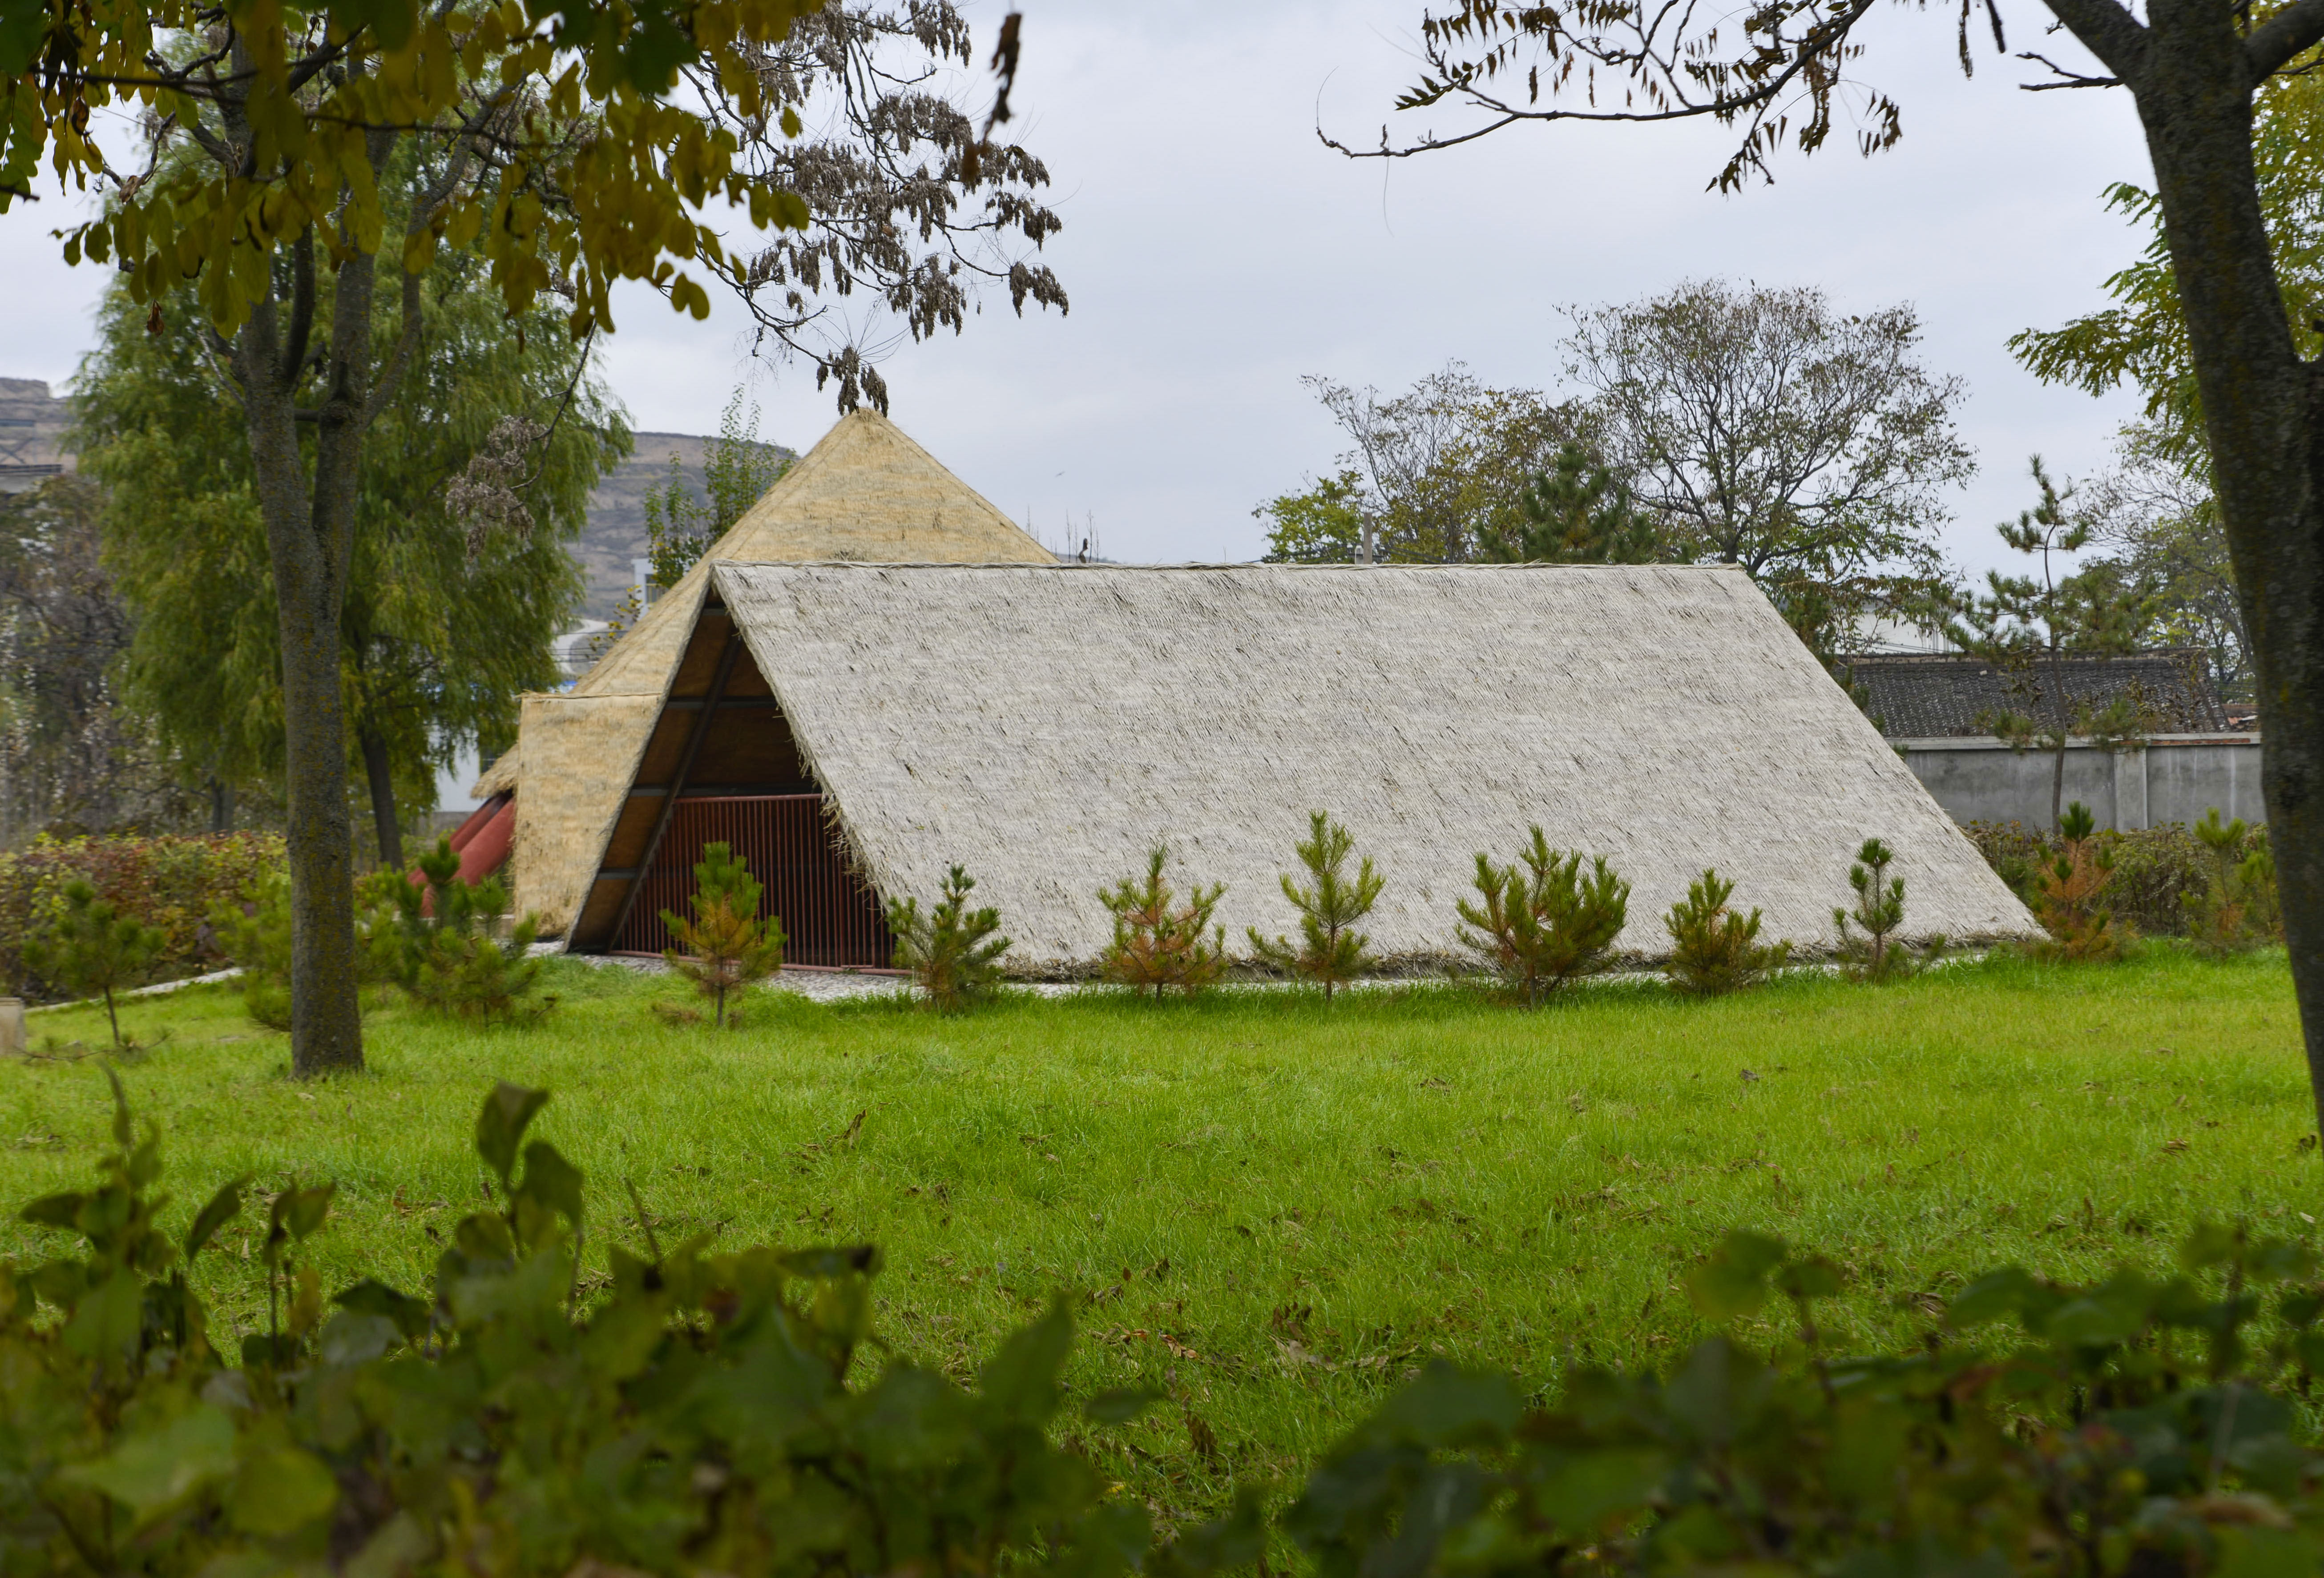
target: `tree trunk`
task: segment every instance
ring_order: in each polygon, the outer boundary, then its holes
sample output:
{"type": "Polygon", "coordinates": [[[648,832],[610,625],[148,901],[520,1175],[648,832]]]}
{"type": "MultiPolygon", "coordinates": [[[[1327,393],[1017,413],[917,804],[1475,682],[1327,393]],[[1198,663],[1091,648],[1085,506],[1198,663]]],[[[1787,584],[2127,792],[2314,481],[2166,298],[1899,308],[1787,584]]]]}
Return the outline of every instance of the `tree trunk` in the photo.
{"type": "Polygon", "coordinates": [[[210,830],[214,833],[226,833],[233,830],[235,810],[235,794],[232,785],[221,778],[213,776],[210,782],[210,830]]]}
{"type": "Polygon", "coordinates": [[[2218,494],[2254,659],[2264,748],[2263,783],[2311,1085],[2324,1115],[2324,379],[2301,358],[2291,333],[2258,202],[2251,144],[2254,76],[2231,8],[2205,0],[2152,0],[2145,38],[2108,61],[2133,88],[2150,150],[2204,415],[2218,494]]]}
{"type": "Polygon", "coordinates": [[[376,845],[382,867],[398,871],[406,869],[390,759],[386,740],[375,729],[365,725],[357,731],[364,764],[374,823],[376,845]]]}
{"type": "Polygon", "coordinates": [[[272,298],[258,305],[235,340],[235,369],[247,415],[255,477],[277,598],[283,699],[292,948],[290,974],[292,1070],[300,1077],[363,1067],[353,895],[352,830],[346,796],[346,731],[342,696],[340,619],[355,510],[355,454],[363,422],[364,371],[370,353],[372,258],[356,252],[340,262],[334,295],[328,386],[316,417],[316,454],[310,483],[298,434],[300,412],[295,403],[312,313],[312,237],[300,242],[288,344],[272,298]]]}

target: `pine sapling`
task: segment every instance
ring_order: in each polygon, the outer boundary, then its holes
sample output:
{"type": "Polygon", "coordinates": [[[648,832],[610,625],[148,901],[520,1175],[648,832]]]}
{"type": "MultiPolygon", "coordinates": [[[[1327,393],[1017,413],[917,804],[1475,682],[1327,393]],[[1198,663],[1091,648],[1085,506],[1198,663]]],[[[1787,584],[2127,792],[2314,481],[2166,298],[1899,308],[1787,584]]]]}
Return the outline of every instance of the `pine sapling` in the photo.
{"type": "Polygon", "coordinates": [[[895,968],[909,972],[933,1005],[942,1012],[955,1012],[992,993],[1001,977],[998,959],[1012,945],[1010,938],[997,935],[1001,922],[996,908],[967,909],[966,898],[976,885],[961,866],[953,865],[937,904],[924,916],[916,897],[888,902],[887,922],[896,940],[895,968]]]}
{"type": "Polygon", "coordinates": [[[1594,858],[1590,875],[1582,875],[1582,853],[1552,850],[1536,825],[1518,863],[1499,867],[1483,852],[1476,856],[1479,902],[1459,901],[1459,940],[1495,970],[1510,990],[1523,995],[1529,1008],[1574,978],[1604,968],[1613,943],[1625,925],[1629,885],[1612,872],[1602,857],[1594,858]]]}
{"type": "Polygon", "coordinates": [[[1877,982],[1904,978],[1934,959],[1942,950],[1942,939],[1932,939],[1925,951],[1917,957],[1895,938],[1904,922],[1905,886],[1903,877],[1886,875],[1895,858],[1894,851],[1875,837],[1862,843],[1848,877],[1857,897],[1852,909],[1835,908],[1833,914],[1839,939],[1838,952],[1842,972],[1853,980],[1877,982]],[[1861,928],[1860,937],[1851,927],[1861,928]]]}
{"type": "Polygon", "coordinates": [[[290,1024],[290,974],[291,953],[291,922],[288,870],[278,868],[261,876],[240,905],[221,904],[212,912],[211,925],[224,952],[242,972],[239,980],[246,1012],[254,1022],[269,1029],[288,1032],[290,1024]]]}
{"type": "Polygon", "coordinates": [[[690,921],[663,910],[662,919],[676,944],[664,953],[673,971],[692,981],[715,1005],[715,1024],[722,1029],[728,1022],[728,998],[780,968],[787,937],[779,918],[757,916],[763,887],[725,842],[706,844],[702,860],[693,867],[698,887],[689,902],[694,913],[690,921]]]}
{"type": "Polygon", "coordinates": [[[382,887],[397,908],[393,924],[378,927],[374,943],[381,968],[420,1004],[436,1013],[487,1021],[544,1014],[555,1005],[553,996],[527,1002],[537,990],[543,962],[529,955],[539,929],[539,918],[529,913],[500,936],[509,904],[506,885],[496,878],[472,885],[458,879],[459,857],[445,837],[418,862],[426,884],[425,893],[401,876],[382,887]]]}
{"type": "Polygon", "coordinates": [[[1369,938],[1352,928],[1371,910],[1385,883],[1366,857],[1351,881],[1344,868],[1354,846],[1351,835],[1321,811],[1311,812],[1311,838],[1296,846],[1296,854],[1313,879],[1312,886],[1300,886],[1287,872],[1279,878],[1286,897],[1300,913],[1302,939],[1296,945],[1282,935],[1269,941],[1253,927],[1247,931],[1256,959],[1266,964],[1321,985],[1328,1005],[1336,986],[1352,981],[1378,964],[1368,951],[1369,938]]]}
{"type": "Polygon", "coordinates": [[[44,931],[27,939],[22,951],[26,969],[75,997],[103,996],[115,1051],[124,1048],[115,1001],[115,991],[141,980],[166,943],[164,932],[118,914],[114,905],[97,898],[94,885],[85,878],[75,877],[62,890],[63,909],[44,931]]]}
{"type": "Polygon", "coordinates": [[[2080,801],[2071,803],[2060,819],[2061,847],[2055,858],[2036,868],[2032,908],[2050,936],[2032,950],[2039,957],[2064,962],[2103,962],[2122,956],[2125,929],[2113,925],[2110,911],[2098,902],[2113,873],[2112,852],[2096,836],[2094,817],[2080,801]]]}
{"type": "Polygon", "coordinates": [[[2203,891],[2184,894],[2182,901],[2190,916],[2190,932],[2198,946],[2217,954],[2256,947],[2276,937],[2281,927],[2273,860],[2263,830],[2248,853],[2238,853],[2254,831],[2241,817],[2222,823],[2219,810],[2214,807],[2190,829],[2209,852],[2212,868],[2203,891]]]}
{"type": "Polygon", "coordinates": [[[1747,919],[1728,907],[1734,884],[1719,876],[1715,869],[1707,869],[1690,887],[1687,898],[1666,913],[1664,923],[1674,945],[1665,968],[1673,989],[1692,995],[1719,995],[1757,984],[1788,959],[1791,945],[1786,940],[1764,947],[1757,943],[1763,913],[1755,907],[1747,919]]]}
{"type": "Polygon", "coordinates": [[[1167,846],[1157,841],[1149,851],[1145,880],[1124,877],[1111,890],[1101,890],[1097,896],[1114,916],[1113,937],[1100,959],[1103,978],[1142,991],[1150,986],[1157,1002],[1167,986],[1192,994],[1213,983],[1226,965],[1223,928],[1211,929],[1213,913],[1226,890],[1223,884],[1206,889],[1197,883],[1182,906],[1164,875],[1167,846]]]}

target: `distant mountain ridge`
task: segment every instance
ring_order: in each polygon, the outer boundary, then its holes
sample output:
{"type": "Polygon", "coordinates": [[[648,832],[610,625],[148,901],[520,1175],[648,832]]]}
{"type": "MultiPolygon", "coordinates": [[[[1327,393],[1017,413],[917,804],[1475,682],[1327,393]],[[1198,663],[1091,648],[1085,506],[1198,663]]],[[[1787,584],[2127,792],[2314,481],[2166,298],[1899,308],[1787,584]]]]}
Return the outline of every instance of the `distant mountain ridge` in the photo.
{"type": "MultiPolygon", "coordinates": [[[[570,549],[587,578],[587,592],[582,613],[590,619],[608,619],[633,586],[632,562],[648,554],[643,500],[649,491],[660,489],[668,479],[670,456],[676,453],[697,500],[706,497],[703,465],[710,436],[659,432],[638,432],[632,457],[604,475],[589,498],[585,532],[570,549]]],[[[796,451],[779,445],[763,445],[785,460],[796,460],[796,451]]]]}

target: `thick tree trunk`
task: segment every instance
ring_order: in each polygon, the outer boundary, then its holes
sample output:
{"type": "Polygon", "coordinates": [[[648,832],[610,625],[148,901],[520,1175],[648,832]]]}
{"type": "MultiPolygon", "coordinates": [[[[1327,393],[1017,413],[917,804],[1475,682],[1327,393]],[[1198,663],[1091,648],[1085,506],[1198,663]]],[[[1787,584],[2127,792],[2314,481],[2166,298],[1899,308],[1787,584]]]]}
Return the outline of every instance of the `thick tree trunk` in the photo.
{"type": "Polygon", "coordinates": [[[358,729],[358,737],[364,765],[374,823],[376,844],[381,866],[401,871],[405,867],[389,750],[383,737],[368,726],[358,729]]]}
{"type": "Polygon", "coordinates": [[[346,795],[346,730],[342,696],[340,619],[354,518],[355,455],[363,423],[363,372],[370,355],[372,259],[358,252],[341,262],[334,293],[329,381],[317,417],[316,456],[310,482],[300,445],[296,401],[314,290],[311,243],[302,243],[287,344],[274,300],[261,303],[235,339],[235,362],[248,419],[255,475],[277,597],[284,711],[291,922],[292,1071],[301,1077],[363,1067],[353,895],[352,830],[346,795]]]}
{"type": "Polygon", "coordinates": [[[2145,38],[2111,64],[2134,90],[2148,142],[2199,386],[2220,506],[2255,662],[2264,746],[2263,782],[2311,1084],[2324,1115],[2324,379],[2300,357],[2288,324],[2258,202],[2251,148],[2254,77],[2230,8],[2209,0],[2152,0],[2145,38]]]}

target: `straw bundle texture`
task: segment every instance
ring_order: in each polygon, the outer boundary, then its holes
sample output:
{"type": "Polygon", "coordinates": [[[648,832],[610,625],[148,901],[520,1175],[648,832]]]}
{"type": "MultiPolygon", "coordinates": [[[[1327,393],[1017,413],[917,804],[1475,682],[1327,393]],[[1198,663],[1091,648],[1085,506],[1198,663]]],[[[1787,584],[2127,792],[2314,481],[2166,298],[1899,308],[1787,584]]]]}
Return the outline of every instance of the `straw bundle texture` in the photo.
{"type": "Polygon", "coordinates": [[[552,935],[570,923],[616,816],[634,766],[694,627],[715,558],[763,561],[905,559],[918,562],[1055,564],[1054,556],[879,413],[861,409],[842,417],[569,692],[525,698],[518,743],[483,775],[471,792],[482,799],[524,785],[517,811],[518,904],[540,912],[552,935]],[[643,707],[574,707],[583,699],[646,698],[643,707]]]}
{"type": "Polygon", "coordinates": [[[1743,573],[1722,566],[1045,567],[718,564],[715,577],[862,867],[883,895],[931,895],[952,861],[966,865],[1017,943],[1011,963],[1037,974],[1085,972],[1111,931],[1096,890],[1136,867],[1154,839],[1169,840],[1174,881],[1229,884],[1218,916],[1231,937],[1295,927],[1277,883],[1313,808],[1332,812],[1388,879],[1368,928],[1380,954],[1406,965],[1446,958],[1478,850],[1508,861],[1536,821],[1554,845],[1603,855],[1635,886],[1621,948],[1650,957],[1667,950],[1658,918],[1706,866],[1736,879],[1738,902],[1766,911],[1766,936],[1827,945],[1854,849],[1875,834],[1897,849],[1912,934],[1967,940],[2032,935],[2034,921],[1743,573]]]}

